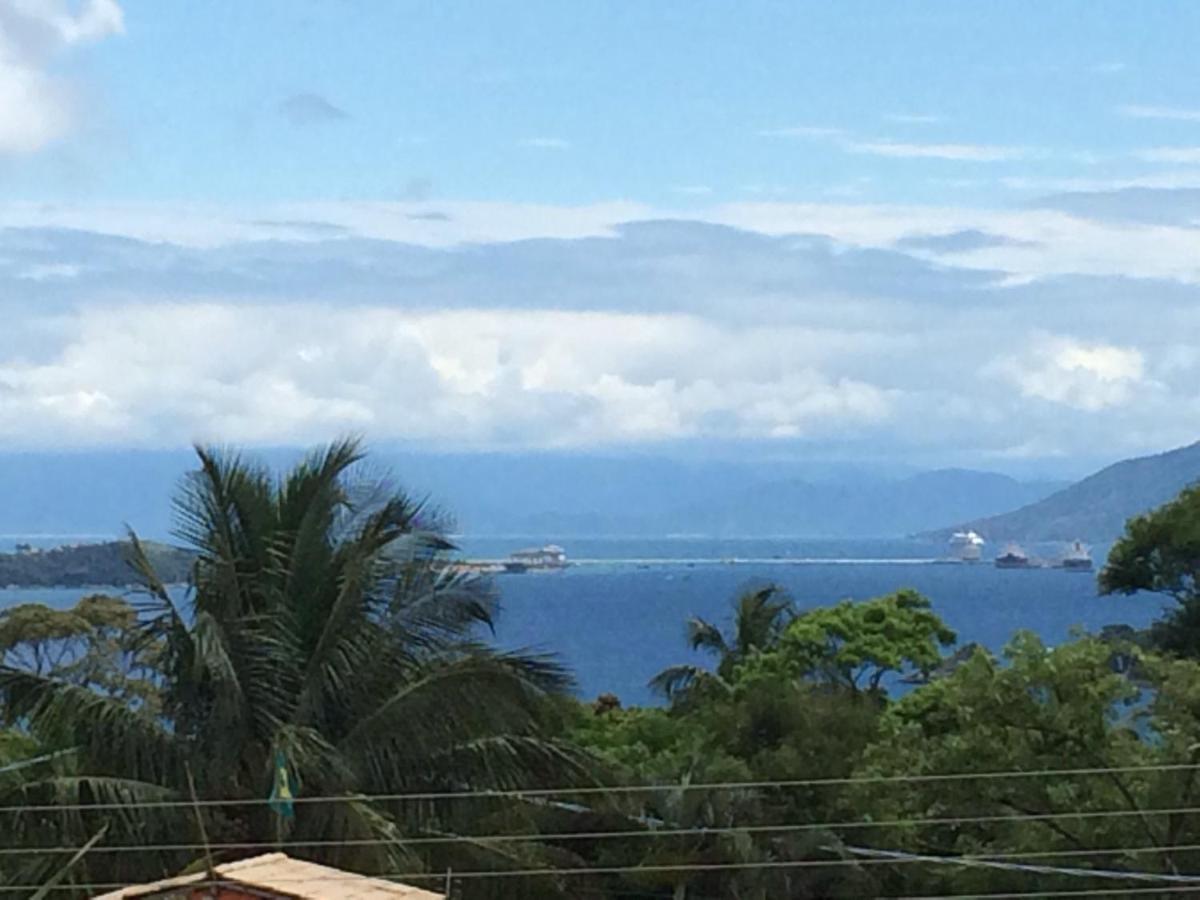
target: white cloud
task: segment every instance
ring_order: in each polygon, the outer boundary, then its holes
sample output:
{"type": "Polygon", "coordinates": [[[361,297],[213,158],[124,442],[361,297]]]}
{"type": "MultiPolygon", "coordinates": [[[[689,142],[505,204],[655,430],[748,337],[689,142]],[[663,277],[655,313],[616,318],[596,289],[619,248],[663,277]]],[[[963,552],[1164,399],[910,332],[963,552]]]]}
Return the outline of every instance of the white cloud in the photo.
{"type": "MultiPolygon", "coordinates": [[[[239,209],[178,205],[123,205],[61,206],[45,203],[0,204],[0,227],[68,228],[194,247],[214,247],[248,241],[277,239],[280,235],[279,223],[313,223],[340,228],[353,235],[430,246],[512,241],[541,237],[568,239],[612,235],[620,223],[660,217],[663,212],[644,204],[622,201],[571,206],[543,204],[476,201],[413,201],[316,201],[239,209]]],[[[317,230],[317,238],[328,237],[317,230]]]]}
{"type": "MultiPolygon", "coordinates": [[[[1183,221],[1177,226],[1095,217],[1049,208],[986,209],[967,207],[874,204],[850,201],[799,203],[770,199],[791,193],[785,185],[758,184],[740,188],[762,200],[675,208],[620,202],[573,206],[457,201],[409,203],[369,202],[312,202],[243,209],[134,206],[56,207],[45,204],[0,204],[0,227],[70,228],[201,248],[276,239],[321,240],[335,233],[430,247],[447,247],[542,238],[565,240],[593,237],[617,237],[623,224],[652,220],[681,219],[725,225],[764,235],[820,234],[851,247],[890,248],[906,236],[976,230],[1012,240],[1008,243],[941,257],[958,268],[999,272],[1001,277],[1025,281],[1061,275],[1157,278],[1200,284],[1200,231],[1183,221]],[[280,223],[311,223],[312,227],[292,227],[281,233],[280,223]]],[[[1085,190],[1113,186],[1108,181],[1075,180],[1025,183],[1025,190],[1085,190]]],[[[1194,172],[1190,184],[1200,188],[1200,172],[1194,172]]],[[[75,263],[74,258],[47,262],[75,263]]]]}
{"type": "MultiPolygon", "coordinates": [[[[996,162],[1022,159],[1037,155],[1031,148],[983,144],[942,142],[930,143],[854,137],[842,129],[822,126],[797,126],[758,131],[759,136],[794,138],[832,142],[847,152],[891,158],[924,159],[977,162],[996,162]]],[[[935,116],[922,115],[890,114],[885,119],[904,124],[931,124],[942,120],[935,116]]]]}
{"type": "MultiPolygon", "coordinates": [[[[1024,147],[956,142],[923,142],[899,141],[883,138],[867,138],[855,137],[842,129],[818,126],[796,126],[758,131],[759,136],[794,138],[829,142],[847,152],[888,158],[923,159],[976,162],[995,162],[1010,161],[1045,155],[1045,151],[1024,147]]],[[[941,121],[937,116],[892,114],[884,117],[891,121],[904,124],[930,124],[941,121]]]]}
{"type": "Polygon", "coordinates": [[[77,278],[82,270],[81,266],[72,263],[58,262],[56,263],[44,263],[32,265],[17,274],[17,278],[35,281],[66,280],[77,278]]]}
{"type": "Polygon", "coordinates": [[[793,192],[791,188],[785,185],[766,183],[753,183],[741,185],[741,190],[748,194],[763,197],[771,197],[775,198],[784,197],[793,192]]]}
{"type": "Polygon", "coordinates": [[[841,137],[846,133],[840,128],[821,126],[794,126],[780,128],[760,130],[757,135],[764,137],[775,137],[817,139],[829,139],[841,137]]]}
{"type": "Polygon", "coordinates": [[[1000,179],[1000,183],[1005,187],[1016,190],[1047,192],[1098,192],[1124,190],[1130,188],[1144,188],[1166,190],[1200,187],[1200,170],[1180,170],[1166,171],[1143,175],[1104,177],[1059,177],[1007,176],[1000,179]]]}
{"type": "Polygon", "coordinates": [[[1183,431],[1197,366],[1187,337],[1200,331],[1200,229],[1095,218],[1053,210],[772,202],[706,205],[689,211],[615,204],[573,208],[460,202],[399,204],[315,203],[230,211],[0,206],[0,225],[46,225],[49,230],[0,232],[0,445],[175,444],[194,438],[271,443],[312,442],[346,430],[443,447],[588,446],[720,439],[825,441],[876,449],[968,447],[981,454],[1035,447],[1088,452],[1117,429],[1141,450],[1169,446],[1183,431]],[[144,244],[54,228],[63,226],[131,231],[144,244]],[[160,242],[182,234],[192,247],[160,242]]]}
{"type": "Polygon", "coordinates": [[[518,146],[537,149],[560,150],[570,149],[571,144],[567,140],[557,137],[546,137],[531,137],[522,139],[518,141],[518,146]]]}
{"type": "Polygon", "coordinates": [[[1050,209],[993,210],[958,207],[908,206],[856,203],[811,203],[750,202],[718,205],[700,214],[708,220],[767,234],[825,234],[843,243],[863,247],[890,247],[906,236],[976,230],[1011,239],[1010,243],[947,255],[945,261],[958,267],[1001,273],[1015,283],[1065,275],[1164,279],[1200,285],[1200,230],[1186,227],[1099,220],[1050,209]]]}
{"type": "Polygon", "coordinates": [[[378,307],[335,309],[324,305],[235,307],[216,303],[117,306],[85,311],[74,317],[57,352],[38,362],[0,361],[0,442],[58,445],[77,443],[178,444],[196,438],[249,442],[312,441],[340,430],[368,430],[377,439],[424,440],[466,445],[576,446],[702,437],[760,438],[838,434],[887,419],[889,393],[857,378],[827,376],[814,368],[815,353],[780,366],[774,353],[764,361],[764,347],[821,345],[827,338],[807,330],[722,329],[690,316],[597,313],[469,311],[419,314],[378,307]]]}
{"type": "Polygon", "coordinates": [[[1039,399],[1089,412],[1127,405],[1148,387],[1143,354],[1135,348],[1103,343],[1084,343],[1072,338],[1045,336],[1035,342],[1030,350],[1020,355],[1003,357],[993,364],[992,370],[1014,384],[1024,396],[1039,399]]]}
{"type": "Polygon", "coordinates": [[[76,46],[122,33],[124,29],[121,9],[114,0],[88,0],[74,12],[63,0],[0,0],[0,154],[30,154],[67,135],[75,124],[77,108],[70,85],[53,75],[50,68],[56,55],[76,46]]]}
{"type": "Polygon", "coordinates": [[[917,158],[980,162],[992,162],[1014,160],[1029,157],[1030,151],[1026,148],[994,145],[955,143],[915,143],[884,140],[849,141],[845,147],[852,152],[895,158],[917,158]]]}
{"type": "Polygon", "coordinates": [[[36,4],[18,2],[18,6],[40,8],[48,21],[58,32],[66,44],[73,44],[98,40],[113,34],[124,33],[123,13],[116,0],[86,0],[74,15],[63,3],[56,0],[41,0],[36,4]]]}
{"type": "Polygon", "coordinates": [[[1152,119],[1174,121],[1200,121],[1200,109],[1149,105],[1124,105],[1116,108],[1118,113],[1126,117],[1144,119],[1152,119]]]}
{"type": "Polygon", "coordinates": [[[942,122],[943,118],[937,115],[925,114],[892,113],[884,116],[884,120],[899,124],[913,124],[917,125],[932,124],[936,124],[942,122]]]}
{"type": "Polygon", "coordinates": [[[1134,155],[1141,160],[1152,162],[1160,162],[1180,164],[1195,164],[1200,163],[1200,146],[1151,147],[1139,151],[1134,155]]]}
{"type": "Polygon", "coordinates": [[[839,183],[831,184],[822,191],[823,195],[832,198],[854,198],[862,196],[869,185],[875,180],[869,176],[861,176],[839,183]]]}

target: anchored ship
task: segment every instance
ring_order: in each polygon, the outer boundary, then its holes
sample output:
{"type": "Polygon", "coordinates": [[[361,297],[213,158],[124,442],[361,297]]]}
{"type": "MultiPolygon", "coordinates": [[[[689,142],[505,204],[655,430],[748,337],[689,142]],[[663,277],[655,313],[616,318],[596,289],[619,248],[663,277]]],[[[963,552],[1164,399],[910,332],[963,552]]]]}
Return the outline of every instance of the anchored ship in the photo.
{"type": "Polygon", "coordinates": [[[1005,548],[1004,552],[995,558],[994,565],[998,568],[1028,568],[1032,566],[1029,558],[1025,551],[1016,543],[1009,543],[1005,548]]]}
{"type": "Polygon", "coordinates": [[[563,569],[569,565],[565,550],[559,546],[551,544],[538,548],[529,548],[514,552],[504,564],[505,571],[516,573],[532,570],[563,569]]]}
{"type": "Polygon", "coordinates": [[[1079,539],[1072,543],[1071,548],[1061,561],[1061,568],[1073,571],[1091,571],[1093,567],[1093,561],[1089,549],[1079,539]]]}
{"type": "Polygon", "coordinates": [[[973,563],[981,561],[983,547],[985,543],[982,537],[973,531],[961,531],[956,533],[949,539],[954,558],[961,562],[973,563]]]}

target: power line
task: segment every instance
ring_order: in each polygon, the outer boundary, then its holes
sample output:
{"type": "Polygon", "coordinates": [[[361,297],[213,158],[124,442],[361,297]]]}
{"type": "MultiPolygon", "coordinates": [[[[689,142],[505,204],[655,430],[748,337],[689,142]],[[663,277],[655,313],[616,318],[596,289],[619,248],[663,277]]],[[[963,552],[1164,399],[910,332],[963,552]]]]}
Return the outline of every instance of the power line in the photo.
{"type": "Polygon", "coordinates": [[[17,771],[57,759],[66,756],[75,754],[78,750],[71,748],[27,759],[22,760],[0,767],[0,774],[5,774],[13,771],[17,771]]]}
{"type": "MultiPolygon", "coordinates": [[[[671,829],[646,828],[642,829],[540,834],[477,834],[434,836],[417,836],[401,840],[363,839],[231,843],[211,845],[213,849],[245,850],[256,849],[268,850],[286,847],[375,846],[394,844],[439,844],[475,841],[512,842],[535,841],[540,842],[594,839],[680,836],[694,834],[773,833],[858,830],[876,828],[1000,823],[1015,824],[1066,819],[1104,819],[1154,815],[1200,815],[1200,806],[1128,809],[933,817],[870,821],[854,820],[811,823],[702,827],[671,829]]],[[[147,852],[153,850],[168,852],[204,849],[208,845],[192,843],[151,845],[122,845],[96,848],[95,852],[147,852]]],[[[31,853],[74,852],[77,847],[62,846],[34,848],[0,848],[0,856],[31,853]]]]}
{"type": "MultiPolygon", "coordinates": [[[[855,860],[778,860],[735,862],[660,864],[622,866],[591,866],[568,868],[535,868],[500,870],[471,870],[453,873],[454,880],[468,880],[492,878],[522,878],[594,875],[653,874],[750,870],[770,870],[827,867],[832,864],[878,865],[904,863],[924,863],[1003,868],[1010,871],[1092,878],[1170,882],[1172,887],[1159,891],[1200,890],[1200,875],[1174,875],[1163,873],[1139,872],[1070,868],[981,861],[966,857],[942,857],[900,853],[896,851],[871,851],[878,853],[896,853],[898,857],[855,860]]],[[[276,883],[331,883],[362,879],[360,875],[343,873],[320,876],[275,879],[276,883]]],[[[445,878],[444,873],[404,872],[369,876],[380,880],[393,881],[425,881],[445,878]]],[[[119,883],[92,883],[65,886],[61,889],[88,890],[114,889],[127,886],[119,883]]],[[[239,882],[232,877],[203,883],[236,886],[239,882]]],[[[0,886],[0,891],[30,890],[28,885],[0,886]]],[[[1032,895],[1017,893],[1008,896],[1022,897],[1032,895]]],[[[1135,889],[1108,893],[1133,893],[1135,889]]],[[[1039,889],[1035,894],[1042,897],[1046,892],[1039,889]]]]}
{"type": "MultiPolygon", "coordinates": [[[[669,870],[712,867],[754,866],[808,868],[910,864],[935,864],[1002,868],[1013,871],[1035,871],[1039,874],[1060,874],[1086,877],[1164,881],[1200,885],[1200,876],[1131,871],[1033,866],[1007,860],[1070,858],[1133,854],[1200,851],[1200,843],[1133,847],[1122,846],[1099,848],[1041,851],[1015,851],[951,856],[923,854],[859,847],[823,847],[823,852],[838,853],[844,851],[868,858],[851,858],[788,860],[771,860],[752,863],[669,864],[659,867],[669,870]]],[[[597,868],[616,871],[648,871],[657,867],[639,865],[614,867],[570,867],[532,870],[497,870],[457,873],[453,877],[510,877],[516,874],[562,875],[595,874],[597,868]]],[[[405,873],[378,877],[418,879],[443,877],[438,873],[405,873]]],[[[250,845],[227,844],[211,846],[213,850],[258,848],[277,845],[250,845]]],[[[142,847],[107,848],[148,852],[166,848],[149,845],[142,847]]],[[[324,846],[358,846],[358,841],[317,842],[324,846]]],[[[40,855],[42,848],[30,848],[22,852],[28,855],[40,855]]],[[[406,842],[375,841],[370,843],[381,845],[406,842]]],[[[199,845],[181,845],[185,850],[199,845]]],[[[92,852],[102,852],[103,848],[96,847],[92,852]]],[[[327,876],[332,879],[352,876],[327,876]]],[[[294,846],[308,846],[303,841],[294,846]]]]}
{"type": "MultiPolygon", "coordinates": [[[[858,847],[846,847],[847,852],[868,857],[862,862],[885,861],[960,866],[1049,875],[1058,875],[1119,880],[1152,881],[1200,885],[1200,875],[1189,875],[1166,873],[1136,872],[1102,869],[1084,869],[1025,863],[965,856],[951,857],[858,847]]],[[[1018,858],[1036,858],[1038,853],[1020,854],[1018,858]]]]}
{"type": "Polygon", "coordinates": [[[1200,886],[1173,885],[1166,887],[1136,888],[1105,888],[1062,890],[1049,890],[1038,888],[1028,892],[1011,892],[929,895],[898,895],[883,898],[883,900],[1020,900],[1031,897],[1075,897],[1157,895],[1200,892],[1200,886]]]}
{"type": "MultiPolygon", "coordinates": [[[[564,842],[579,840],[720,836],[738,834],[782,834],[817,831],[831,831],[853,827],[889,827],[918,824],[963,824],[994,821],[1018,824],[1031,820],[1029,816],[1007,816],[845,823],[813,823],[619,830],[582,832],[512,834],[508,833],[424,836],[396,839],[367,838],[296,840],[257,842],[132,844],[93,847],[92,854],[164,852],[183,852],[200,850],[233,851],[367,847],[452,844],[473,842],[486,843],[564,842]]],[[[1200,843],[1156,846],[1091,848],[1087,849],[970,854],[971,858],[987,859],[1068,857],[1131,853],[1200,851],[1200,843]]],[[[0,847],[0,857],[72,853],[81,849],[74,846],[0,847]]],[[[1071,817],[1106,814],[1125,816],[1167,812],[1153,809],[1052,814],[1059,817],[1071,817]]]]}
{"type": "MultiPolygon", "coordinates": [[[[550,788],[463,790],[295,797],[293,803],[432,801],[462,799],[517,799],[571,795],[576,796],[673,792],[754,790],[897,783],[930,783],[954,781],[995,780],[1187,771],[1200,769],[1200,762],[1152,765],[1029,770],[1010,770],[937,774],[921,774],[785,780],[637,785],[591,785],[550,788]]],[[[70,804],[29,806],[13,805],[0,807],[0,812],[150,808],[257,805],[271,803],[269,798],[140,801],[135,803],[70,804]]]]}

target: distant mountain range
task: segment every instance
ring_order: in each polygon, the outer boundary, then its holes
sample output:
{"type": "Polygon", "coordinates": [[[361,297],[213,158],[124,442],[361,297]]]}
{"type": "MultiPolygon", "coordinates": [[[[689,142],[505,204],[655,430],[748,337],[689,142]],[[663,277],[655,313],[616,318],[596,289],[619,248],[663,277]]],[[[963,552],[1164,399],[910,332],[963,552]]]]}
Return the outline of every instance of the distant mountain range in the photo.
{"type": "Polygon", "coordinates": [[[694,503],[669,511],[655,529],[658,533],[683,530],[715,536],[760,536],[777,535],[842,538],[903,536],[927,527],[924,523],[952,520],[974,510],[983,515],[1009,510],[1046,496],[1063,485],[1055,482],[1021,482],[1001,474],[947,468],[898,479],[860,479],[830,483],[801,480],[767,481],[728,492],[724,497],[719,490],[704,503],[694,503]]]}
{"type": "MultiPolygon", "coordinates": [[[[550,540],[592,536],[655,536],[689,534],[722,537],[788,536],[822,538],[898,537],[916,534],[941,541],[959,527],[970,526],[990,540],[1107,542],[1119,535],[1127,518],[1163,503],[1200,476],[1200,443],[1162,454],[1116,463],[1078,482],[1020,481],[1002,474],[959,469],[919,472],[865,465],[753,460],[684,460],[637,455],[605,456],[564,453],[431,454],[381,447],[373,457],[374,471],[390,471],[398,483],[447,513],[458,531],[472,536],[519,535],[550,540]]],[[[194,459],[187,451],[98,451],[70,454],[0,454],[0,535],[70,534],[119,535],[127,522],[146,538],[169,539],[170,495],[194,459]]],[[[262,453],[269,465],[286,466],[298,458],[297,449],[277,449],[262,453]]]]}
{"type": "MultiPolygon", "coordinates": [[[[956,521],[996,515],[1041,499],[1064,485],[1060,482],[1025,482],[994,473],[955,469],[918,473],[896,467],[837,463],[669,458],[630,454],[606,456],[565,453],[431,454],[381,447],[371,456],[374,469],[391,472],[397,483],[447,513],[458,531],[472,536],[513,535],[559,539],[590,536],[696,534],[711,536],[898,537],[956,521]]],[[[118,536],[127,522],[145,538],[170,539],[170,495],[195,458],[187,451],[96,451],[0,455],[0,535],[82,534],[118,536]]],[[[287,466],[299,456],[295,449],[276,449],[261,454],[271,466],[287,466]]]]}
{"type": "Polygon", "coordinates": [[[958,524],[921,535],[942,540],[961,528],[971,528],[990,541],[1069,541],[1077,538],[1098,543],[1110,542],[1120,536],[1128,519],[1154,508],[1171,499],[1182,489],[1200,479],[1200,442],[1157,455],[1130,459],[1111,465],[1072,485],[1013,511],[993,516],[959,520],[958,524]]]}

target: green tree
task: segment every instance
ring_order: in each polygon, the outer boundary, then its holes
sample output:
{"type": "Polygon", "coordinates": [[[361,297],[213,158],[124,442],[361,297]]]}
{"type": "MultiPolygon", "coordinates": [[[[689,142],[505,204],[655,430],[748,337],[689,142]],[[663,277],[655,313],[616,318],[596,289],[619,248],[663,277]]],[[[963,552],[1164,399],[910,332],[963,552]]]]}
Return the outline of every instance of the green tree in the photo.
{"type": "MultiPolygon", "coordinates": [[[[328,863],[366,872],[410,871],[420,865],[527,865],[536,850],[476,841],[422,845],[421,859],[405,837],[487,831],[495,817],[512,814],[508,802],[369,802],[367,795],[515,788],[582,777],[579,755],[547,736],[547,699],[570,686],[565,672],[550,659],[492,650],[475,636],[491,623],[495,605],[489,585],[446,564],[449,545],[423,507],[402,493],[357,480],[362,453],[356,442],[343,440],[315,453],[279,478],[240,455],[198,448],[199,469],[187,478],[176,500],[177,535],[198,554],[186,599],[176,600],[132,537],[134,565],[156,608],[141,625],[161,643],[161,712],[154,716],[90,685],[9,664],[0,669],[0,694],[9,723],[20,723],[45,744],[79,748],[76,771],[26,782],[20,792],[24,803],[77,803],[84,809],[59,816],[10,813],[0,827],[12,843],[79,845],[106,822],[111,843],[196,843],[201,838],[193,811],[184,806],[137,808],[148,801],[187,801],[192,780],[200,797],[245,803],[204,809],[207,838],[263,847],[280,840],[317,842],[295,851],[328,863]],[[289,818],[263,801],[282,780],[300,798],[289,818]],[[87,810],[92,803],[132,804],[116,812],[87,810]],[[341,797],[339,802],[304,803],[305,797],[341,797]]],[[[92,854],[71,871],[71,879],[126,880],[166,874],[200,856],[198,851],[160,854],[92,854]]],[[[35,880],[46,872],[22,871],[14,877],[35,880]]],[[[524,885],[523,895],[538,896],[538,885],[524,885]]]]}
{"type": "Polygon", "coordinates": [[[0,611],[0,662],[8,667],[90,688],[135,705],[146,704],[155,709],[158,699],[158,666],[163,644],[139,627],[137,612],[129,602],[121,598],[98,594],[84,597],[71,608],[61,610],[34,603],[21,604],[0,611]]]}
{"type": "Polygon", "coordinates": [[[1185,489],[1175,499],[1148,513],[1128,520],[1123,535],[1113,547],[1098,578],[1101,594],[1147,591],[1167,595],[1177,604],[1152,626],[1150,636],[1154,645],[1165,651],[1194,658],[1200,657],[1200,510],[1200,486],[1185,489]]]}
{"type": "MultiPolygon", "coordinates": [[[[1142,658],[1139,668],[1149,692],[1113,666],[1113,646],[1090,636],[1050,649],[1029,632],[1015,636],[999,662],[980,649],[952,673],[915,690],[892,705],[881,720],[880,737],[866,751],[857,776],[890,779],[859,784],[847,796],[848,812],[871,823],[906,823],[849,832],[861,843],[942,855],[1063,853],[1062,865],[1172,872],[1194,870],[1200,859],[1194,849],[1125,853],[1120,848],[1172,848],[1194,844],[1200,833],[1190,815],[1156,812],[1197,803],[1197,751],[1200,747],[1200,671],[1193,663],[1142,658]],[[1026,771],[1019,777],[928,777],[1026,771]],[[1091,774],[1035,774],[1075,768],[1099,770],[1091,774]]],[[[904,865],[875,868],[878,892],[951,893],[1030,889],[1030,875],[985,870],[904,865]]],[[[1088,881],[1037,876],[1038,889],[1089,888],[1088,881]]]]}
{"type": "Polygon", "coordinates": [[[798,823],[820,823],[827,814],[830,792],[787,789],[705,787],[701,785],[847,775],[873,733],[874,710],[866,703],[835,702],[831,692],[790,679],[744,684],[736,679],[730,691],[714,693],[669,708],[589,709],[578,704],[569,720],[571,740],[590,749],[610,766],[617,780],[632,787],[645,784],[661,786],[651,791],[630,790],[618,795],[593,830],[643,831],[638,837],[599,841],[581,849],[589,862],[603,867],[700,866],[695,872],[684,869],[613,876],[607,886],[613,897],[635,892],[658,897],[726,897],[762,900],[766,898],[829,896],[852,889],[854,882],[843,867],[791,869],[769,865],[786,860],[830,858],[826,847],[837,839],[821,829],[789,830],[798,823]],[[734,862],[746,868],[705,871],[702,866],[734,862]],[[762,833],[745,826],[768,826],[762,833]]]}
{"type": "Polygon", "coordinates": [[[942,649],[953,644],[957,637],[931,609],[928,599],[913,590],[906,589],[865,601],[844,601],[833,606],[814,609],[797,616],[786,628],[771,651],[750,656],[744,665],[749,669],[777,667],[815,682],[841,687],[854,695],[862,691],[877,692],[886,676],[908,672],[927,673],[942,662],[942,649]]]}
{"type": "Polygon", "coordinates": [[[693,617],[687,621],[687,641],[693,651],[699,650],[717,658],[715,672],[692,664],[677,665],[664,670],[651,680],[650,685],[657,692],[671,700],[683,699],[692,690],[714,687],[727,690],[735,667],[754,653],[772,647],[795,614],[794,602],[779,585],[770,584],[744,591],[734,602],[733,629],[728,635],[716,625],[699,617],[693,617]]]}
{"type": "Polygon", "coordinates": [[[613,709],[611,704],[597,705],[595,714],[579,711],[571,737],[614,765],[620,777],[635,783],[680,784],[681,791],[632,796],[642,805],[626,813],[664,822],[666,828],[705,828],[703,833],[654,842],[645,839],[601,849],[605,860],[626,865],[678,861],[701,863],[736,860],[747,863],[746,871],[668,874],[655,879],[628,879],[623,889],[655,887],[681,897],[688,894],[753,898],[857,895],[866,883],[861,870],[838,859],[839,838],[820,825],[850,815],[842,802],[843,788],[838,784],[768,787],[767,783],[847,778],[876,736],[879,718],[887,703],[882,683],[887,674],[931,669],[941,661],[941,648],[955,639],[923,597],[911,591],[797,614],[777,587],[744,593],[735,603],[735,629],[728,636],[709,623],[694,618],[688,625],[689,644],[717,655],[716,672],[686,667],[671,668],[657,678],[673,701],[667,709],[613,709]],[[750,789],[682,789],[689,784],[731,782],[764,783],[750,789]],[[804,868],[773,867],[771,863],[801,859],[808,863],[804,868]],[[751,823],[766,830],[741,829],[751,823]]]}

